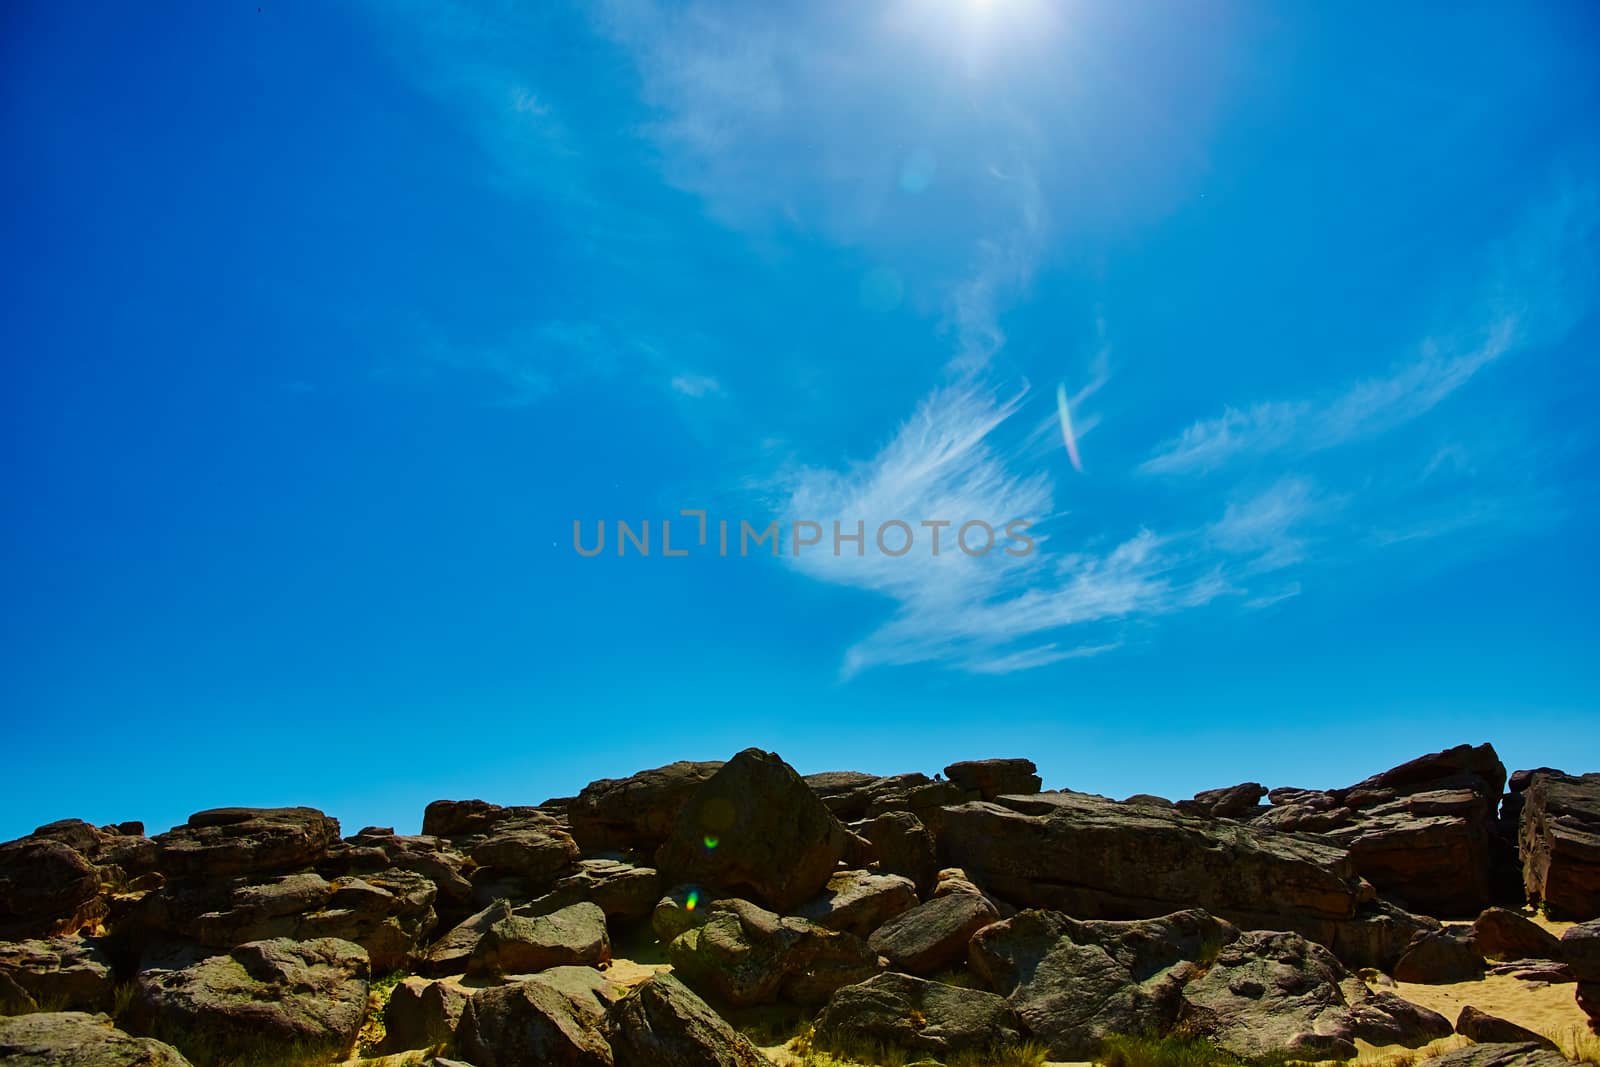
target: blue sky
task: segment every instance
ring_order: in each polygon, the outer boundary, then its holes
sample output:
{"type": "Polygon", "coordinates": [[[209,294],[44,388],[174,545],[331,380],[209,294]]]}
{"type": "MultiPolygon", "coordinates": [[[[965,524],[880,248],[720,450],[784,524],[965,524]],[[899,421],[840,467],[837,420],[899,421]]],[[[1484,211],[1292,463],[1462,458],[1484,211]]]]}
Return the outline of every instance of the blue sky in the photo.
{"type": "Polygon", "coordinates": [[[1600,16],[1593,5],[1099,4],[1034,0],[894,0],[858,3],[315,4],[20,4],[0,14],[1,215],[0,672],[8,771],[0,837],[64,816],[165,826],[214,804],[316,804],[344,821],[412,830],[437,796],[529,803],[676,758],[721,758],[751,744],[779,751],[800,769],[934,770],[957,758],[1028,754],[1052,787],[1176,796],[1236,781],[1335,786],[1449,743],[1494,741],[1509,765],[1600,769],[1600,586],[1594,561],[1600,179],[1600,16]],[[679,545],[696,507],[735,523],[1032,521],[1031,555],[781,556],[579,557],[572,524],[672,519],[679,545]],[[1083,470],[1070,462],[1055,405],[1067,395],[1083,470]]]}

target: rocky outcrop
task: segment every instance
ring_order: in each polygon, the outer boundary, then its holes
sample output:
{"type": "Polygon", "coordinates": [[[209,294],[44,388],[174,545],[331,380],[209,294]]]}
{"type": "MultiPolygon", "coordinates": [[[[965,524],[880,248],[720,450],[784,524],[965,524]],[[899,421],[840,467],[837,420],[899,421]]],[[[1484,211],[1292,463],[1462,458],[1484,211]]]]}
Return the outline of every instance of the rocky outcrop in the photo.
{"type": "Polygon", "coordinates": [[[793,769],[774,754],[748,748],[695,788],[675,819],[671,834],[657,853],[657,867],[670,882],[702,883],[787,913],[821,891],[847,849],[847,832],[793,769]]]}
{"type": "Polygon", "coordinates": [[[1019,758],[964,761],[951,764],[944,769],[945,777],[958,788],[969,793],[977,793],[980,800],[993,800],[1005,794],[1035,794],[1040,791],[1042,783],[1033,761],[1019,758]]]}
{"type": "Polygon", "coordinates": [[[1543,902],[1553,917],[1584,921],[1600,917],[1600,774],[1574,776],[1553,772],[1535,773],[1523,794],[1519,839],[1525,887],[1529,900],[1543,902]]]}
{"type": "Polygon", "coordinates": [[[1191,817],[1172,810],[1121,803],[1085,794],[1060,793],[961,805],[941,811],[938,839],[945,862],[960,866],[990,893],[1020,906],[1054,908],[1079,917],[1122,919],[1153,917],[1196,905],[1244,926],[1296,930],[1330,942],[1339,923],[1355,920],[1363,889],[1343,849],[1316,838],[1257,829],[1254,825],[1191,817]]]}
{"type": "Polygon", "coordinates": [[[606,1028],[616,1067],[770,1067],[770,1062],[747,1038],[737,1032],[677,978],[663,973],[645,981],[611,1007],[606,1028]]]}
{"type": "Polygon", "coordinates": [[[934,839],[922,820],[910,811],[884,812],[866,824],[863,831],[876,853],[879,870],[884,873],[898,875],[910,879],[919,895],[925,895],[932,889],[940,866],[934,839]]]}
{"type": "Polygon", "coordinates": [[[565,807],[572,833],[585,851],[632,850],[650,853],[666,841],[681,809],[696,789],[723,767],[723,763],[681,761],[641,772],[622,779],[603,779],[590,783],[565,807]]]}
{"type": "Polygon", "coordinates": [[[533,914],[546,913],[586,901],[601,908],[608,920],[624,923],[633,923],[649,917],[661,896],[661,880],[655,868],[637,866],[619,860],[603,859],[580,860],[573,873],[560,878],[548,892],[526,904],[525,910],[533,914]]]}
{"type": "Polygon", "coordinates": [[[874,952],[885,957],[893,969],[915,975],[931,975],[966,959],[968,943],[974,934],[1000,919],[998,911],[982,894],[971,892],[954,892],[928,901],[899,914],[872,933],[868,944],[874,952]]]}
{"type": "Polygon", "coordinates": [[[1429,1067],[1570,1067],[1569,1062],[1564,1056],[1540,1043],[1525,1043],[1517,1044],[1492,1043],[1473,1045],[1442,1054],[1426,1061],[1429,1067]]]}
{"type": "Polygon", "coordinates": [[[116,1029],[108,1015],[77,1012],[30,1013],[12,1018],[0,1018],[0,1062],[10,1067],[178,1067],[190,1067],[190,1061],[169,1045],[147,1037],[135,1037],[116,1029]]]}
{"type": "Polygon", "coordinates": [[[1575,999],[1590,1021],[1591,1028],[1600,1031],[1600,919],[1570,927],[1562,934],[1561,943],[1564,958],[1576,981],[1575,999]]]}
{"type": "Polygon", "coordinates": [[[1186,813],[1215,818],[1223,818],[1246,821],[1266,811],[1259,803],[1267,794],[1267,789],[1259,783],[1250,782],[1234,786],[1202,791],[1189,800],[1177,802],[1176,807],[1186,813]]]}
{"type": "Polygon", "coordinates": [[[1564,958],[1560,939],[1521,914],[1501,908],[1492,908],[1484,911],[1472,924],[1471,939],[1477,952],[1486,960],[1544,960],[1559,961],[1564,958]]]}
{"type": "Polygon", "coordinates": [[[1025,1031],[1017,1014],[1003,997],[977,990],[964,989],[891,972],[837,990],[816,1020],[815,1043],[823,1049],[846,1049],[877,1045],[943,1058],[962,1053],[977,1053],[1020,1042],[1025,1031]]]}
{"type": "Polygon", "coordinates": [[[504,915],[489,925],[472,950],[467,965],[468,973],[494,975],[535,973],[556,966],[579,965],[596,966],[610,961],[611,950],[605,915],[596,904],[583,902],[549,914],[537,916],[504,915]]]}
{"type": "Polygon", "coordinates": [[[796,1004],[822,1004],[837,988],[864,980],[878,971],[877,955],[855,935],[833,931],[797,917],[781,917],[743,900],[724,900],[710,906],[705,923],[678,936],[669,947],[669,958],[678,977],[701,995],[734,1008],[785,1001],[796,1004]]]}
{"type": "Polygon", "coordinates": [[[99,870],[72,847],[54,839],[29,837],[0,845],[0,938],[25,939],[71,934],[93,927],[106,913],[107,908],[100,896],[101,878],[99,870]]]}
{"type": "Polygon", "coordinates": [[[98,1012],[109,1011],[113,1003],[114,980],[110,961],[95,941],[73,938],[53,938],[18,942],[0,942],[0,1014],[19,1014],[42,1009],[98,1012]]]}
{"type": "Polygon", "coordinates": [[[241,945],[225,955],[167,962],[141,970],[133,1012],[141,1030],[166,1039],[181,1049],[204,1049],[205,1060],[253,1054],[265,1044],[280,1050],[281,1060],[314,1063],[343,1055],[353,1044],[366,1015],[369,971],[366,952],[353,943],[336,939],[320,939],[304,942],[275,939],[241,945]]]}
{"type": "Polygon", "coordinates": [[[1555,1043],[1534,1032],[1468,1005],[1462,1008],[1455,1023],[1456,1032],[1478,1043],[1535,1044],[1550,1050],[1556,1049],[1555,1043]]]}
{"type": "Polygon", "coordinates": [[[155,838],[158,868],[170,877],[219,878],[286,872],[316,865],[339,840],[339,822],[314,808],[298,807],[269,809],[245,808],[217,808],[193,814],[187,823],[155,838]]]}
{"type": "Polygon", "coordinates": [[[1245,1059],[1285,1054],[1312,1060],[1355,1058],[1359,1039],[1375,1045],[1398,1044],[1415,1048],[1452,1033],[1452,1025],[1442,1016],[1391,993],[1371,991],[1360,978],[1350,974],[1328,950],[1296,934],[1250,930],[1222,948],[1213,962],[1183,986],[1181,1023],[1186,1031],[1206,1037],[1224,1050],[1245,1059]]]}
{"type": "Polygon", "coordinates": [[[1271,808],[1253,820],[1253,825],[1325,835],[1346,846],[1356,871],[1387,896],[1411,910],[1446,917],[1473,915],[1493,903],[1493,871],[1498,806],[1507,775],[1491,744],[1474,747],[1463,745],[1415,759],[1346,788],[1326,791],[1273,789],[1271,808]]]}
{"type": "Polygon", "coordinates": [[[1412,942],[1393,969],[1393,977],[1399,981],[1423,984],[1448,984],[1482,978],[1485,971],[1484,960],[1473,940],[1471,927],[1453,926],[1421,935],[1412,942]]]}
{"type": "Polygon", "coordinates": [[[578,1008],[568,997],[548,983],[527,980],[485,990],[470,998],[459,1021],[456,1044],[460,1054],[477,1067],[522,1067],[531,1063],[547,1067],[615,1067],[612,1052],[604,1033],[602,1020],[578,1008]]]}
{"type": "Polygon", "coordinates": [[[878,874],[866,871],[842,871],[831,877],[820,894],[796,909],[795,914],[830,929],[850,933],[865,939],[886,922],[918,905],[916,886],[907,878],[892,874],[878,874]]]}

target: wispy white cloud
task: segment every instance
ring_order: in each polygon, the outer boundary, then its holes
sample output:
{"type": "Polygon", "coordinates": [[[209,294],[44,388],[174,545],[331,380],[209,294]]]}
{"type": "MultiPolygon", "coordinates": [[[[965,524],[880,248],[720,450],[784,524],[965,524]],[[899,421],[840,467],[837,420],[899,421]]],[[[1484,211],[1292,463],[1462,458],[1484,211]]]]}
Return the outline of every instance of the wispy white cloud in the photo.
{"type": "Polygon", "coordinates": [[[705,375],[685,373],[674,375],[669,381],[670,388],[687,397],[696,398],[719,395],[724,391],[718,379],[705,375]]]}

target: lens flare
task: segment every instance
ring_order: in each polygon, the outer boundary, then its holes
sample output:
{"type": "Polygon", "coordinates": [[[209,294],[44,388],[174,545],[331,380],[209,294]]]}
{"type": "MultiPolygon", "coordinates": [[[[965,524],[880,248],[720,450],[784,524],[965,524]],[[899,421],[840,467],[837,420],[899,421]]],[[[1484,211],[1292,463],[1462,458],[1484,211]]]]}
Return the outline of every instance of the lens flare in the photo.
{"type": "Polygon", "coordinates": [[[685,902],[685,910],[689,912],[694,912],[698,904],[699,896],[697,891],[690,891],[687,895],[685,902]]]}
{"type": "Polygon", "coordinates": [[[718,846],[720,842],[718,837],[714,835],[706,834],[703,839],[704,845],[707,850],[715,850],[718,846]]]}
{"type": "Polygon", "coordinates": [[[1071,420],[1067,396],[1064,384],[1058,384],[1057,398],[1058,412],[1064,440],[1071,463],[1075,470],[1081,473],[1083,468],[1080,458],[1071,420]]]}

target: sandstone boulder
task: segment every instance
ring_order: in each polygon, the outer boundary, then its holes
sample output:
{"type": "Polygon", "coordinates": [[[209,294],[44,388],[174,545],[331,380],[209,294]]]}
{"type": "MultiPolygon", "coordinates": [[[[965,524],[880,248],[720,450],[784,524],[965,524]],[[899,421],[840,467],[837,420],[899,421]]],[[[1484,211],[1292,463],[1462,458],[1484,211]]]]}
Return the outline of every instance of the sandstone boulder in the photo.
{"type": "Polygon", "coordinates": [[[669,947],[669,956],[676,975],[699,994],[734,1008],[782,1001],[798,1004],[822,1004],[837,988],[864,980],[878,971],[877,955],[860,939],[850,934],[833,931],[797,917],[780,917],[743,900],[724,900],[710,906],[705,923],[678,936],[669,947]]]}
{"type": "Polygon", "coordinates": [[[161,961],[138,974],[134,1013],[142,1028],[180,1047],[205,1049],[209,1058],[256,1054],[264,1045],[281,1050],[281,1062],[317,1063],[341,1056],[352,1046],[366,1016],[369,969],[365,951],[353,943],[332,938],[300,942],[277,938],[239,946],[227,954],[192,960],[161,961]]]}
{"type": "Polygon", "coordinates": [[[1250,782],[1230,787],[1201,791],[1190,800],[1177,802],[1176,807],[1186,813],[1215,818],[1223,818],[1247,821],[1266,810],[1258,804],[1267,794],[1267,789],[1259,783],[1250,782]]]}
{"type": "Polygon", "coordinates": [[[10,1067],[190,1067],[190,1061],[172,1047],[152,1038],[131,1036],[116,1028],[107,1015],[78,1012],[29,1013],[11,1018],[0,1018],[0,1062],[10,1067]]]}
{"type": "Polygon", "coordinates": [[[894,874],[877,874],[866,871],[841,871],[830,877],[821,894],[797,908],[795,914],[829,929],[851,933],[865,939],[887,921],[917,905],[918,899],[915,885],[908,879],[894,874]]]}
{"type": "Polygon", "coordinates": [[[994,906],[981,893],[955,892],[928,901],[901,913],[879,927],[870,937],[869,944],[874,952],[887,958],[892,968],[910,974],[926,976],[965,960],[971,936],[1001,918],[994,906]]]}
{"type": "Polygon", "coordinates": [[[604,912],[594,903],[582,902],[545,915],[529,916],[514,914],[501,917],[488,926],[470,955],[467,970],[474,974],[524,974],[564,965],[598,965],[610,961],[611,950],[604,912]]]}
{"type": "Polygon", "coordinates": [[[1001,997],[978,990],[963,989],[902,974],[888,972],[836,991],[816,1021],[815,1043],[823,1049],[881,1045],[943,1058],[962,1053],[980,1054],[998,1046],[1018,1044],[1025,1031],[1014,1009],[1001,997]]]}
{"type": "Polygon", "coordinates": [[[24,838],[0,845],[0,938],[25,939],[71,934],[93,926],[106,914],[106,906],[100,898],[101,880],[99,870],[71,846],[49,838],[24,838]]]}
{"type": "Polygon", "coordinates": [[[770,1062],[747,1038],[737,1032],[683,983],[669,974],[660,974],[645,981],[611,1007],[606,1030],[617,1067],[770,1067],[770,1062]]]}
{"type": "Polygon", "coordinates": [[[101,1012],[110,1010],[113,1002],[114,980],[110,961],[96,941],[73,938],[52,938],[18,942],[0,942],[0,1014],[19,1014],[48,1008],[52,1010],[101,1012]]]}
{"type": "Polygon", "coordinates": [[[1561,940],[1523,915],[1501,908],[1492,908],[1484,911],[1472,924],[1471,938],[1478,953],[1487,960],[1523,960],[1540,959],[1558,961],[1563,959],[1561,940]]]}
{"type": "Polygon", "coordinates": [[[667,840],[679,812],[697,787],[717,773],[723,763],[680,761],[620,779],[603,779],[590,783],[566,806],[572,833],[585,851],[636,850],[651,853],[667,840]]]}
{"type": "Polygon", "coordinates": [[[316,865],[339,840],[339,823],[316,809],[301,807],[268,809],[242,808],[213,809],[193,814],[185,825],[155,837],[159,869],[168,876],[214,878],[285,872],[316,865]]]}
{"type": "Polygon", "coordinates": [[[381,1050],[388,1053],[427,1048],[453,1040],[459,1021],[470,995],[457,982],[410,977],[404,980],[394,988],[384,1011],[385,1035],[381,1050]]]}
{"type": "Polygon", "coordinates": [[[549,892],[529,902],[525,910],[534,914],[545,913],[585,901],[596,903],[611,921],[634,923],[649,917],[662,895],[660,877],[654,868],[636,866],[619,860],[603,859],[580,860],[574,871],[558,880],[549,892]]]}
{"type": "Polygon", "coordinates": [[[876,851],[879,870],[884,873],[898,875],[910,879],[919,895],[925,895],[932,889],[940,866],[934,839],[922,820],[908,810],[881,813],[864,827],[864,834],[876,851]]]}
{"type": "Polygon", "coordinates": [[[1592,920],[1585,923],[1575,925],[1564,931],[1560,940],[1561,958],[1567,962],[1577,981],[1600,982],[1600,920],[1592,920]]]}
{"type": "Polygon", "coordinates": [[[1484,960],[1473,941],[1470,927],[1454,926],[1418,936],[1394,966],[1393,975],[1395,980],[1421,984],[1448,984],[1481,978],[1485,970],[1484,960]]]}
{"type": "Polygon", "coordinates": [[[1523,794],[1519,845],[1528,899],[1543,902],[1554,917],[1583,921],[1600,918],[1600,773],[1575,776],[1551,772],[1535,774],[1523,794]]]}
{"type": "Polygon", "coordinates": [[[1508,1021],[1482,1011],[1470,1005],[1465,1005],[1460,1012],[1455,1025],[1456,1032],[1477,1043],[1536,1044],[1548,1049],[1556,1049],[1555,1044],[1543,1036],[1508,1021]]]}
{"type": "Polygon", "coordinates": [[[613,1067],[615,1062],[600,1020],[578,1010],[565,995],[542,981],[525,981],[484,990],[469,999],[458,1024],[456,1045],[460,1055],[477,1067],[519,1067],[536,1064],[546,1067],[613,1067]]]}
{"type": "Polygon", "coordinates": [[[1014,758],[1010,759],[991,759],[957,762],[946,767],[944,771],[946,778],[964,792],[979,793],[979,799],[990,800],[1004,794],[1034,794],[1040,791],[1042,783],[1033,760],[1014,758]]]}
{"type": "Polygon", "coordinates": [[[846,831],[793,769],[774,754],[748,748],[695,788],[677,815],[670,836],[657,853],[657,867],[669,881],[706,884],[729,894],[737,894],[785,913],[821,891],[848,847],[846,831]]]}
{"type": "Polygon", "coordinates": [[[1426,1061],[1429,1067],[1569,1067],[1569,1061],[1558,1052],[1553,1051],[1538,1043],[1506,1044],[1502,1043],[1476,1044],[1452,1051],[1426,1061]]]}

